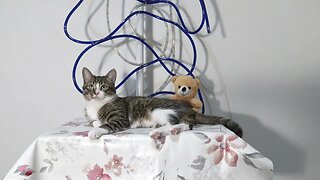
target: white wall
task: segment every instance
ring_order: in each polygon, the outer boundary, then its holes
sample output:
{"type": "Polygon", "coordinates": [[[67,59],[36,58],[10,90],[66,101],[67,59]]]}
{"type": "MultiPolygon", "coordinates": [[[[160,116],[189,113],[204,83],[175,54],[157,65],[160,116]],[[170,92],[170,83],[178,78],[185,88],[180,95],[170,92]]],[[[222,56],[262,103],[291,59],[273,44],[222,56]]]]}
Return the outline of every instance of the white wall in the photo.
{"type": "Polygon", "coordinates": [[[0,114],[1,124],[0,145],[1,149],[0,178],[4,175],[32,141],[40,134],[59,125],[60,124],[80,115],[81,109],[82,99],[74,90],[70,76],[73,60],[80,48],[67,41],[63,33],[63,20],[69,10],[75,1],[50,1],[36,0],[30,1],[6,0],[0,2],[0,78],[1,86],[0,95],[1,103],[0,114]]]}
{"type": "MultiPolygon", "coordinates": [[[[212,25],[218,20],[217,28],[214,33],[197,41],[199,48],[199,59],[204,59],[199,64],[200,72],[196,71],[209,92],[214,92],[215,96],[208,97],[212,113],[229,116],[230,110],[233,118],[242,125],[245,131],[244,139],[274,161],[275,179],[317,179],[320,174],[317,167],[320,160],[319,152],[320,82],[320,1],[304,0],[284,0],[276,1],[248,0],[238,1],[206,0],[212,25]]],[[[71,42],[63,34],[63,22],[67,13],[77,1],[52,1],[34,0],[30,1],[4,0],[0,2],[0,79],[1,87],[0,94],[1,104],[0,108],[1,130],[0,144],[1,152],[0,177],[5,174],[29,144],[40,134],[74,118],[82,115],[83,101],[81,96],[73,87],[70,74],[74,60],[83,47],[71,42]]],[[[78,13],[72,25],[72,32],[80,37],[85,37],[83,33],[83,23],[88,14],[88,5],[78,13]]],[[[189,4],[184,4],[195,21],[199,12],[189,4]]],[[[121,72],[127,72],[130,67],[123,67],[123,63],[118,63],[116,68],[121,72]]],[[[89,57],[100,59],[101,50],[94,50],[89,57]]],[[[97,69],[94,63],[85,62],[81,64],[97,69]]],[[[107,62],[103,69],[110,69],[111,64],[107,62]]],[[[116,58],[114,53],[109,57],[116,58]]],[[[184,58],[191,56],[187,53],[184,58]]],[[[113,20],[119,20],[119,16],[113,20]]],[[[124,75],[120,73],[120,78],[124,75]]]]}

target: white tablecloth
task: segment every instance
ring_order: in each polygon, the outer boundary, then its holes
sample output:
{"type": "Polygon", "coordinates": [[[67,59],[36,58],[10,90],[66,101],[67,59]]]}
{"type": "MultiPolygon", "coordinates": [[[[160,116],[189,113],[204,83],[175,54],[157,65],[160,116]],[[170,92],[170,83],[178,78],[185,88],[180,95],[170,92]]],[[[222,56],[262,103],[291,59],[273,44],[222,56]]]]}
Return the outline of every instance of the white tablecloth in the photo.
{"type": "Polygon", "coordinates": [[[179,135],[166,137],[157,141],[151,139],[148,135],[151,129],[131,129],[114,134],[106,135],[97,140],[89,140],[86,133],[92,128],[87,126],[88,122],[83,119],[75,119],[77,120],[65,124],[54,131],[41,136],[34,141],[8,173],[4,180],[88,180],[94,180],[98,179],[103,180],[174,180],[233,180],[246,180],[250,179],[257,180],[267,180],[272,179],[273,173],[273,167],[272,162],[240,138],[223,126],[208,126],[204,125],[196,127],[191,131],[183,132],[179,135]]]}

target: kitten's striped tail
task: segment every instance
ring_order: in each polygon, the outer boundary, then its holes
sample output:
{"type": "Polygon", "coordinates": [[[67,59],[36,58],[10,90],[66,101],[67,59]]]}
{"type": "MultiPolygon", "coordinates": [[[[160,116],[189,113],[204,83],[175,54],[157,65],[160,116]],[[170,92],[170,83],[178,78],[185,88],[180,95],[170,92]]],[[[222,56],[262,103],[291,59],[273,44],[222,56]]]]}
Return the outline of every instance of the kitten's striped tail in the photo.
{"type": "Polygon", "coordinates": [[[224,125],[224,126],[232,131],[240,137],[244,136],[243,135],[243,133],[242,129],[239,124],[234,121],[230,119],[225,118],[216,116],[207,116],[200,113],[197,113],[196,116],[197,123],[202,124],[213,125],[217,125],[219,124],[224,125]]]}

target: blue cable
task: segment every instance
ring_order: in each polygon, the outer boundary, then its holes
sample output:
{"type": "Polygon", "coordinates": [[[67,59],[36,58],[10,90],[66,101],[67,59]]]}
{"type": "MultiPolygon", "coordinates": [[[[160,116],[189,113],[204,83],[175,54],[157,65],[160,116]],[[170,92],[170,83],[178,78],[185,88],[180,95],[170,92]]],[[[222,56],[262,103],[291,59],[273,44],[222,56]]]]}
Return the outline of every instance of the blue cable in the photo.
{"type": "MultiPolygon", "coordinates": [[[[152,53],[157,59],[161,59],[159,55],[152,49],[152,47],[139,37],[133,35],[127,34],[123,34],[121,35],[116,35],[112,36],[108,35],[108,36],[99,40],[94,41],[86,48],[81,52],[76,61],[73,68],[73,80],[76,87],[78,91],[82,93],[81,89],[78,85],[76,81],[76,71],[78,62],[79,62],[84,54],[90,49],[97,45],[110,40],[120,38],[125,38],[123,37],[129,38],[133,38],[139,41],[145,45],[152,53]]],[[[193,72],[195,68],[196,62],[196,58],[197,54],[195,44],[193,40],[189,34],[183,30],[183,29],[180,25],[175,22],[170,21],[166,19],[153,14],[145,11],[136,11],[131,14],[132,15],[127,17],[125,21],[126,21],[131,17],[136,14],[145,14],[155,18],[169,23],[174,25],[180,29],[188,38],[192,46],[194,56],[193,57],[193,63],[192,63],[190,71],[187,71],[188,75],[192,75],[193,77],[193,72]]],[[[161,61],[159,61],[160,63],[170,75],[174,75],[174,73],[170,71],[166,65],[161,61]]],[[[112,35],[116,33],[116,31],[114,31],[110,34],[112,35]]],[[[119,28],[116,29],[119,30],[119,28]]]]}
{"type": "MultiPolygon", "coordinates": [[[[177,14],[180,21],[181,25],[175,22],[148,12],[144,11],[135,11],[130,14],[108,35],[102,39],[89,41],[76,39],[71,36],[68,31],[68,25],[71,17],[83,2],[85,0],[80,0],[72,9],[68,14],[65,20],[64,25],[64,31],[66,36],[72,41],[81,44],[88,44],[89,46],[84,49],[79,55],[76,60],[74,64],[72,72],[72,76],[73,82],[77,90],[81,93],[83,93],[81,88],[78,85],[76,78],[76,72],[78,64],[81,59],[86,52],[97,45],[110,40],[120,38],[132,38],[137,40],[141,42],[145,47],[149,49],[156,58],[156,59],[142,65],[138,67],[132,71],[117,85],[116,90],[122,85],[134,74],[140,70],[154,64],[159,62],[163,67],[170,75],[174,75],[174,73],[170,71],[163,61],[168,61],[177,64],[182,67],[188,73],[186,74],[194,77],[193,72],[195,68],[196,62],[197,53],[195,44],[190,34],[195,34],[199,32],[203,27],[206,22],[207,32],[210,33],[210,26],[205,4],[203,0],[198,0],[201,6],[202,12],[202,18],[201,22],[199,26],[195,31],[191,31],[186,27],[183,19],[181,15],[180,11],[176,5],[170,1],[164,0],[136,0],[139,2],[147,4],[165,3],[172,6],[175,10],[177,14]],[[161,58],[152,48],[149,44],[139,37],[129,34],[113,35],[118,32],[130,18],[138,14],[144,14],[152,17],[159,20],[172,24],[178,28],[186,35],[192,46],[194,56],[191,67],[189,70],[183,63],[174,59],[168,58],[161,58]]],[[[174,92],[162,91],[151,94],[150,96],[155,96],[161,94],[174,94],[174,92]]],[[[204,104],[201,92],[199,88],[198,94],[200,101],[204,104]]],[[[205,111],[204,106],[202,108],[202,114],[205,111]]]]}
{"type": "MultiPolygon", "coordinates": [[[[122,34],[124,35],[119,35],[104,39],[91,45],[87,47],[80,53],[75,62],[73,68],[72,79],[73,77],[73,82],[77,90],[81,93],[84,93],[78,85],[76,78],[76,72],[78,64],[81,59],[86,52],[92,48],[97,45],[105,42],[110,40],[127,37],[128,38],[132,38],[138,40],[142,43],[156,56],[157,56],[157,59],[144,64],[138,67],[130,73],[125,77],[123,82],[125,82],[131,75],[135,73],[139,70],[157,62],[164,64],[163,61],[168,61],[173,62],[179,65],[185,69],[187,73],[188,74],[194,77],[194,76],[190,70],[182,63],[179,61],[169,58],[160,58],[157,54],[152,48],[151,46],[144,41],[139,38],[139,37],[132,35],[126,34],[122,34]]],[[[176,75],[170,71],[170,70],[168,72],[172,75],[176,75]]],[[[119,84],[122,85],[123,83],[119,84]]],[[[118,85],[117,88],[119,88],[118,85]]]]}
{"type": "MultiPolygon", "coordinates": [[[[158,0],[154,1],[146,0],[136,0],[139,2],[148,4],[165,3],[171,5],[175,10],[176,11],[183,30],[189,34],[195,34],[199,32],[203,27],[204,26],[204,22],[206,22],[207,30],[208,33],[211,33],[209,20],[205,4],[203,0],[199,0],[202,10],[202,19],[200,24],[198,28],[194,31],[190,31],[186,26],[183,19],[179,9],[178,8],[175,4],[170,1],[164,0],[158,0]]],[[[71,17],[83,2],[85,0],[79,0],[79,1],[75,6],[68,14],[65,20],[64,25],[64,30],[65,34],[70,40],[80,44],[90,44],[94,42],[99,40],[86,41],[77,39],[72,37],[68,32],[68,24],[70,20],[71,17]]],[[[131,13],[125,18],[123,22],[118,25],[115,30],[108,35],[109,36],[110,36],[115,33],[125,24],[127,20],[131,18],[134,14],[131,13]]],[[[166,20],[172,22],[174,22],[170,20],[166,20]]]]}
{"type": "Polygon", "coordinates": [[[202,19],[200,24],[198,28],[194,31],[189,31],[185,24],[179,9],[175,4],[170,1],[166,0],[136,0],[142,3],[149,4],[153,4],[164,3],[170,5],[174,8],[177,13],[179,20],[180,21],[183,28],[190,34],[196,34],[203,28],[204,22],[206,22],[207,30],[208,33],[211,33],[209,20],[205,4],[203,0],[199,0],[200,6],[201,4],[202,14],[202,19]]]}

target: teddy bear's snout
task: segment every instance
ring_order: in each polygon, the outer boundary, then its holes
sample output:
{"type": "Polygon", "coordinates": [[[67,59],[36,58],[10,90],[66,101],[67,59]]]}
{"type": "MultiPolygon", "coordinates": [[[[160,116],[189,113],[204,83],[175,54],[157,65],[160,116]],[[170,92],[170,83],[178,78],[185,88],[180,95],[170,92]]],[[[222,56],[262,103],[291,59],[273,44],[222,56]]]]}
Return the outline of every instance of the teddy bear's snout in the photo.
{"type": "Polygon", "coordinates": [[[188,87],[184,86],[180,87],[180,89],[178,91],[181,96],[187,96],[189,94],[190,90],[188,87]]]}

